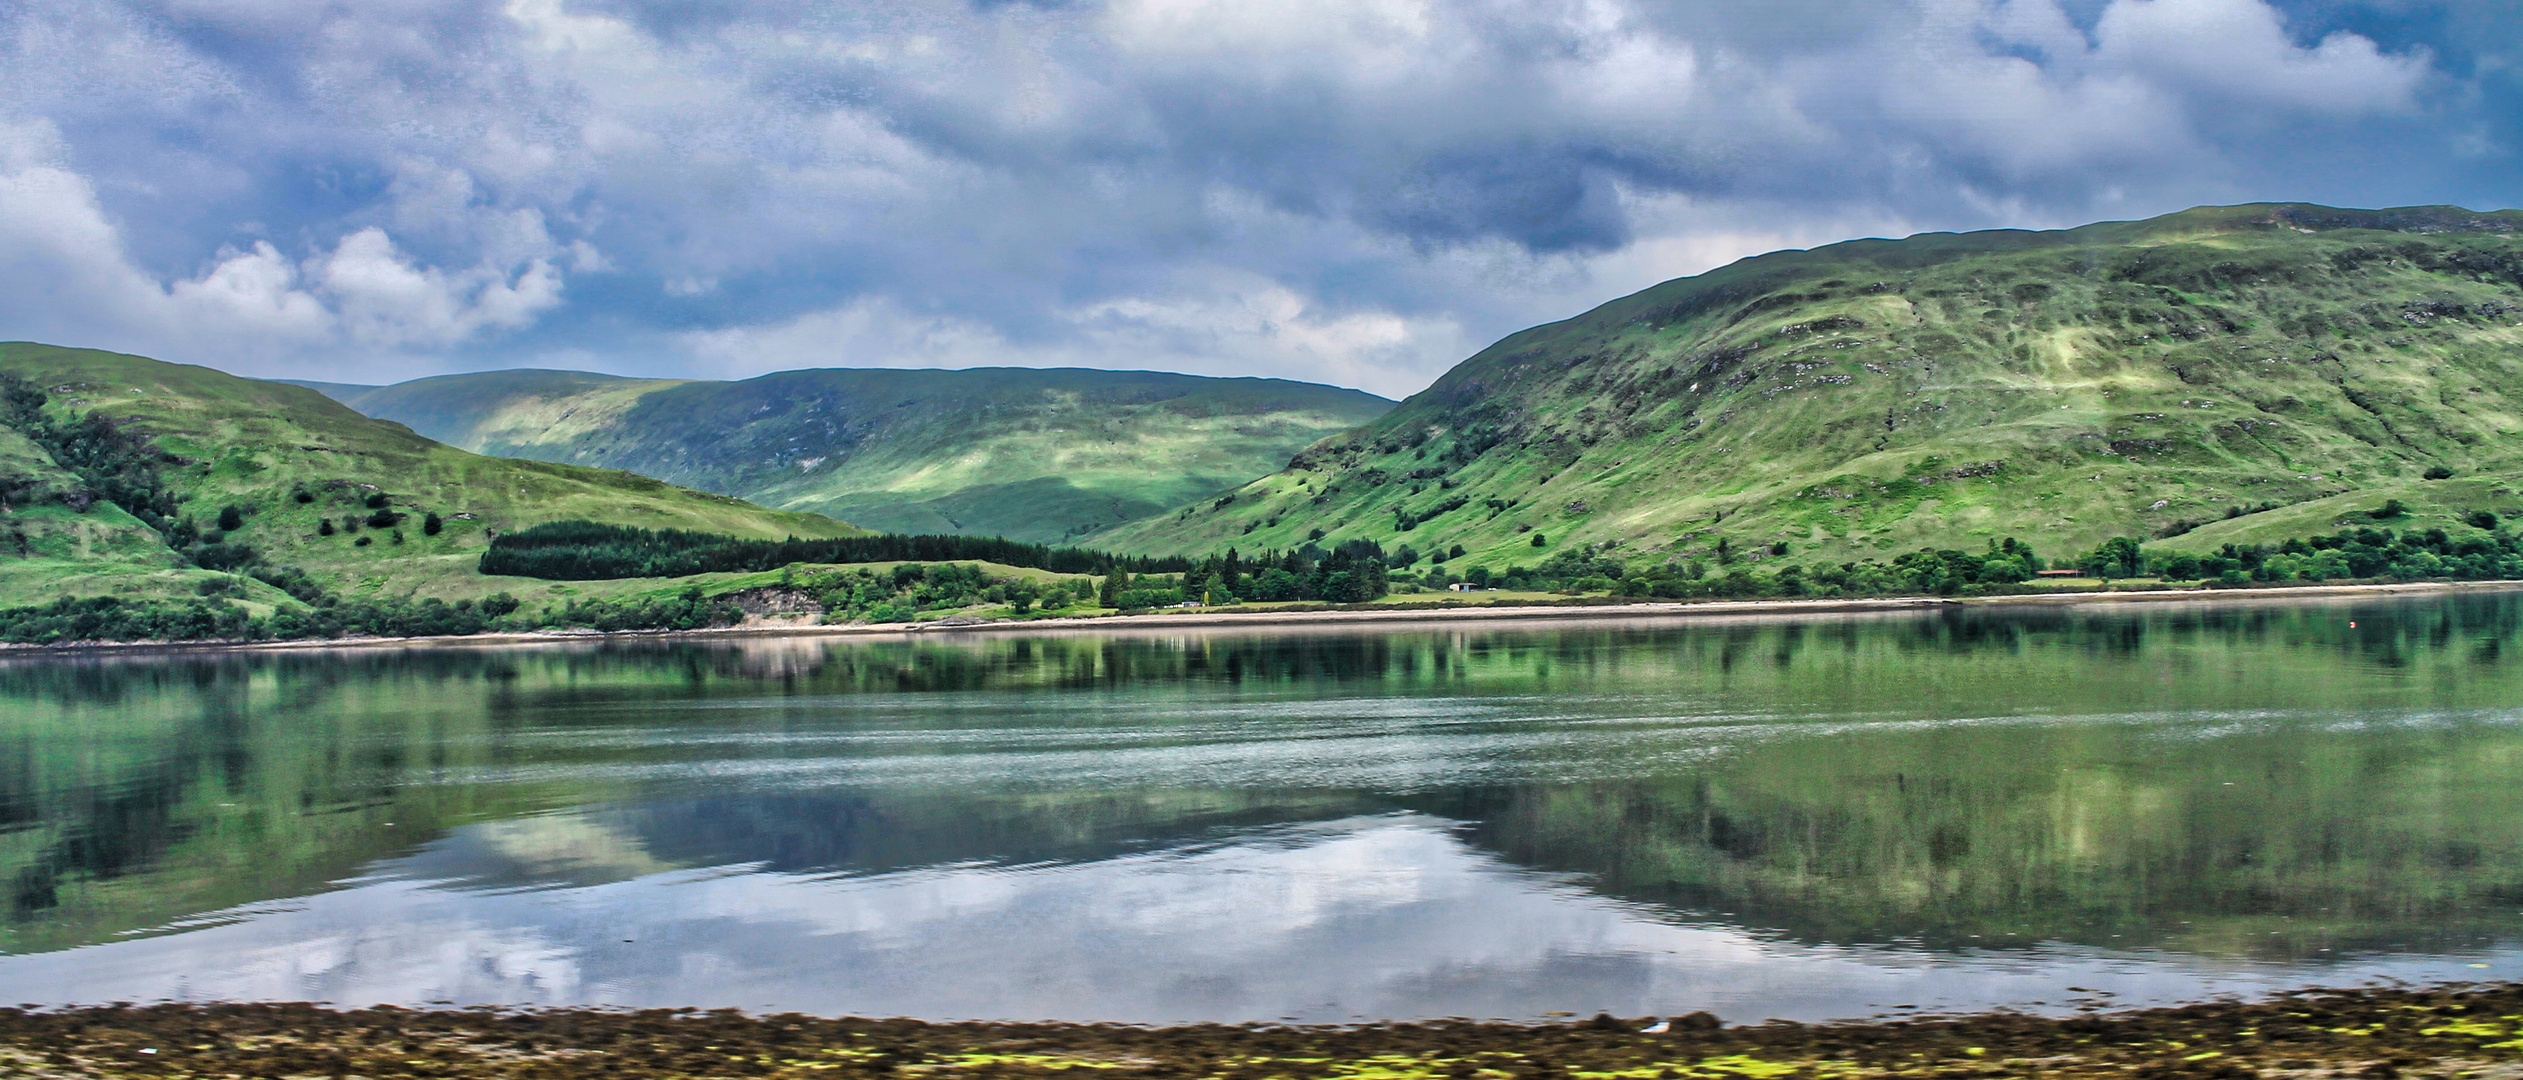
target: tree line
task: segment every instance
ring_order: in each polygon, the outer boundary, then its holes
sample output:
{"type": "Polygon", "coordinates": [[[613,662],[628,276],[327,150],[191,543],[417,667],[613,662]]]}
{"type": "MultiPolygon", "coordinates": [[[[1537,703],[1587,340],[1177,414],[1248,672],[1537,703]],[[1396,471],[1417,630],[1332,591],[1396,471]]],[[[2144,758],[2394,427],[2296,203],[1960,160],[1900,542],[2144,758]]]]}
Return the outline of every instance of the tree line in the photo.
{"type": "Polygon", "coordinates": [[[732,599],[707,597],[696,587],[670,596],[577,601],[561,607],[529,611],[505,592],[479,601],[395,598],[342,600],[322,594],[306,607],[283,606],[261,616],[221,595],[189,600],[128,600],[113,596],[63,597],[49,604],[0,609],[0,642],[37,645],[98,641],[239,641],[460,635],[579,627],[602,630],[685,630],[735,624],[744,614],[732,599]]]}
{"type": "Polygon", "coordinates": [[[1312,542],[1286,552],[1264,552],[1247,559],[1235,549],[1199,561],[1170,579],[1145,580],[1117,567],[1106,575],[1098,592],[1101,606],[1125,610],[1162,607],[1184,604],[1221,605],[1250,601],[1267,603],[1309,601],[1356,603],[1380,599],[1390,593],[1392,560],[1378,542],[1355,538],[1326,549],[1312,542]]]}
{"type": "Polygon", "coordinates": [[[1073,574],[1103,574],[1117,568],[1132,573],[1180,573],[1192,567],[1189,559],[1177,557],[1131,557],[1072,547],[1058,547],[1003,539],[946,535],[880,535],[831,539],[748,540],[725,535],[677,530],[656,530],[565,520],[495,535],[478,565],[483,574],[531,577],[553,580],[604,580],[638,577],[677,577],[710,572],[759,572],[799,563],[838,563],[983,561],[1073,574]]]}
{"type": "MultiPolygon", "coordinates": [[[[2290,539],[2274,545],[2226,545],[2208,554],[2149,552],[2133,538],[2115,538],[2079,562],[2086,572],[2105,577],[2155,576],[2168,581],[2202,580],[2231,585],[2258,583],[2318,583],[2340,580],[2523,580],[2523,540],[2499,528],[2495,513],[2483,510],[2469,513],[2466,523],[2489,532],[2458,539],[2441,527],[2394,530],[2373,526],[2346,527],[2332,534],[2290,539]]],[[[2373,514],[2380,520],[2403,515],[2388,505],[2373,514]]]]}
{"type": "MultiPolygon", "coordinates": [[[[602,630],[677,630],[732,625],[744,617],[736,600],[691,587],[674,594],[582,601],[530,610],[505,592],[482,600],[344,599],[327,592],[299,569],[257,565],[246,572],[304,602],[259,617],[225,597],[237,591],[227,582],[205,582],[202,598],[188,601],[135,601],[112,597],[63,598],[50,604],[0,610],[0,641],[29,645],[80,641],[281,640],[366,636],[427,636],[579,627],[602,630]]],[[[829,622],[905,623],[931,612],[1003,603],[1015,614],[1250,602],[1362,602],[1387,596],[1393,579],[1420,556],[1358,540],[1244,557],[1233,551],[1193,563],[1181,575],[1137,574],[1117,568],[1099,580],[1039,582],[955,564],[787,569],[780,584],[816,598],[829,622]]],[[[1945,595],[2016,591],[2046,564],[2028,545],[2008,537],[1980,551],[1919,550],[1888,561],[1784,566],[1766,573],[1743,561],[1710,567],[1689,559],[1634,566],[1600,545],[1568,549],[1533,567],[1470,567],[1461,579],[1514,587],[1661,599],[1945,595]]],[[[2523,540],[2503,531],[2457,539],[2441,528],[2392,530],[2368,526],[2268,545],[2229,545],[2209,554],[2153,552],[2133,538],[2117,538],[2061,563],[2104,578],[2141,576],[2238,586],[2344,580],[2448,580],[2523,579],[2523,540]]],[[[1446,551],[1421,582],[1448,575],[1446,551]]],[[[2494,517],[2480,511],[2470,524],[2492,528],[2494,517]]]]}
{"type": "Polygon", "coordinates": [[[901,563],[881,570],[872,567],[786,568],[780,586],[813,598],[824,610],[824,623],[887,623],[913,621],[926,611],[958,610],[980,604],[1007,604],[1014,615],[1063,610],[1080,606],[1093,607],[1098,593],[1090,580],[1038,582],[1019,576],[999,576],[974,565],[901,563]]]}
{"type": "MultiPolygon", "coordinates": [[[[1631,560],[1622,558],[1614,544],[1589,544],[1563,548],[1536,565],[1454,567],[1464,556],[1460,546],[1433,556],[1427,571],[1401,575],[1420,587],[1436,589],[1458,582],[1477,588],[1581,593],[1602,592],[1616,597],[1654,599],[1875,596],[1941,594],[2009,587],[2030,580],[2047,565],[2029,544],[2012,537],[1991,541],[1983,552],[1925,548],[1881,563],[1871,560],[1838,564],[1790,564],[1762,572],[1755,560],[1788,555],[1787,544],[1770,544],[1755,550],[1736,549],[1730,542],[1719,540],[1713,562],[1699,559],[1631,560]]],[[[1396,557],[1415,557],[1406,547],[1396,557]]]]}
{"type": "MultiPolygon", "coordinates": [[[[2022,592],[2043,569],[2071,569],[2105,580],[2151,577],[2170,583],[2198,582],[2227,587],[2360,581],[2523,580],[2523,539],[2501,528],[2494,512],[2473,510],[2464,520],[2483,534],[2457,538],[2441,527],[2403,529],[2361,526],[2269,544],[2227,544],[2210,553],[2153,551],[2137,538],[2115,537],[2085,553],[2047,563],[2028,544],[2013,538],[1991,541],[1985,550],[1921,549],[1889,560],[1782,566],[1767,572],[1741,560],[1710,567],[1696,560],[1629,563],[1605,545],[1565,549],[1536,567],[1472,567],[1457,578],[1440,564],[1416,580],[1424,583],[1460,580],[1482,586],[1604,593],[1617,597],[1666,599],[1944,595],[2022,592]]],[[[2372,513],[2380,521],[2406,514],[2389,505],[2372,513]]]]}

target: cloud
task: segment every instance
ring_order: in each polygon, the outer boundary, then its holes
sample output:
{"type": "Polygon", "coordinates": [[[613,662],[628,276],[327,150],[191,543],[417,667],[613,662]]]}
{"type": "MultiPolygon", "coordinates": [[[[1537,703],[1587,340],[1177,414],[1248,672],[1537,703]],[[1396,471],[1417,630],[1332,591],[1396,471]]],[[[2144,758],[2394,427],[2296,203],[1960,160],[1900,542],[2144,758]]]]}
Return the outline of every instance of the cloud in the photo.
{"type": "MultiPolygon", "coordinates": [[[[2098,25],[2093,60],[2119,72],[2145,77],[2233,105],[2266,104],[2320,114],[2351,116],[2411,112],[2430,66],[2424,49],[2399,56],[2384,56],[2371,40],[2348,32],[2331,32],[2309,47],[2293,42],[2276,11],[2258,0],[2119,0],[2107,8],[2098,25]]],[[[2011,0],[2018,6],[2051,0],[2011,0]]]]}
{"type": "MultiPolygon", "coordinates": [[[[172,302],[158,312],[197,327],[223,328],[234,334],[264,336],[276,342],[319,342],[328,337],[335,316],[315,296],[298,288],[298,270],[267,242],[259,241],[247,252],[223,251],[223,259],[199,279],[174,282],[167,292],[172,302]]],[[[155,290],[145,285],[132,291],[143,308],[156,306],[155,290]]]]}
{"type": "Polygon", "coordinates": [[[0,316],[17,336],[135,351],[175,352],[205,346],[228,357],[269,362],[303,350],[349,346],[370,352],[450,346],[488,330],[515,329],[561,301],[560,273],[547,256],[521,254],[553,246],[530,211],[508,223],[507,241],[522,266],[514,271],[490,261],[455,274],[413,264],[380,227],[362,228],[300,263],[289,260],[271,242],[259,239],[244,249],[222,247],[199,274],[162,283],[132,263],[120,231],[106,214],[89,179],[60,165],[63,141],[47,124],[0,126],[0,276],[16,287],[0,291],[0,316]]]}
{"type": "Polygon", "coordinates": [[[1278,374],[1403,393],[1496,336],[1776,243],[1808,245],[1868,232],[2071,224],[2246,199],[2514,204],[2523,193],[2523,83],[2514,79],[2523,14],[2484,7],[2421,20],[2320,0],[1786,0],[1763,4],[1629,0],[1118,0],[1057,5],[888,0],[833,6],[634,0],[375,1],[25,0],[0,17],[0,95],[17,117],[0,206],[0,307],[9,335],[105,342],[254,371],[352,362],[371,380],[569,355],[627,372],[702,376],[760,371],[764,363],[1050,363],[1278,374]]]}
{"type": "Polygon", "coordinates": [[[266,242],[245,251],[223,248],[214,264],[198,277],[163,286],[128,262],[121,236],[101,206],[91,182],[60,164],[65,148],[48,123],[0,125],[0,281],[0,315],[13,335],[126,348],[165,344],[180,330],[282,345],[308,340],[326,318],[320,304],[293,287],[297,270],[266,242]]]}
{"type": "Polygon", "coordinates": [[[382,230],[371,226],[342,239],[333,251],[307,262],[307,279],[333,302],[341,333],[354,342],[392,347],[451,345],[487,329],[511,329],[528,324],[537,313],[560,302],[560,272],[545,258],[532,258],[515,274],[490,262],[455,274],[412,264],[382,230]]]}

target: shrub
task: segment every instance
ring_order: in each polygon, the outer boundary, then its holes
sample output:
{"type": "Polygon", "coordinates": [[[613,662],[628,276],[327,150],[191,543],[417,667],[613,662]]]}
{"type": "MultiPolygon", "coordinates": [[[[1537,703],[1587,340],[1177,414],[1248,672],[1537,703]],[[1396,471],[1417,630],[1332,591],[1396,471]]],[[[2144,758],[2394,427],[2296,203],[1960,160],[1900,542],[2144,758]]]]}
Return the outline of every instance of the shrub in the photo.
{"type": "Polygon", "coordinates": [[[224,571],[240,569],[256,561],[257,555],[252,547],[242,544],[209,543],[195,548],[190,552],[193,563],[205,569],[224,571]]]}

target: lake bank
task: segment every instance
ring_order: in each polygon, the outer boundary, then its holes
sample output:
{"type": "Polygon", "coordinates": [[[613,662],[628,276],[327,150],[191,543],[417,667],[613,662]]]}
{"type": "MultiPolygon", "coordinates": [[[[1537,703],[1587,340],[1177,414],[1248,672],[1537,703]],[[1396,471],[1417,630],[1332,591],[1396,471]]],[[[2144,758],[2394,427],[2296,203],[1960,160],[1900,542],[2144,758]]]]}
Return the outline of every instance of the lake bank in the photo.
{"type": "Polygon", "coordinates": [[[273,651],[389,647],[487,646],[634,639],[698,639],[797,636],[867,637],[956,633],[1056,632],[1083,630],[1323,626],[1690,618],[1915,612],[1978,606],[1990,608],[2202,602],[2227,603],[2343,599],[2523,588],[2523,580],[2475,582],[2426,582],[2245,588],[2051,592],[1975,597],[1907,597],[1621,602],[1577,600],[1556,604],[1385,604],[1338,608],[1158,611],[1092,616],[835,625],[773,623],[674,631],[538,631],[421,637],[300,639],[281,641],[73,642],[42,645],[0,644],[0,656],[76,652],[239,650],[273,651]]]}
{"type": "MultiPolygon", "coordinates": [[[[1814,1024],[1779,1021],[1725,1028],[1706,1013],[1535,1025],[1449,1021],[1332,1027],[931,1022],[663,1010],[334,1010],[305,1004],[191,1005],[0,1012],[0,1054],[31,1076],[249,1076],[478,1077],[983,1077],[1012,1079],[1069,1075],[1246,1080],[1304,1077],[1409,1080],[1565,1077],[1652,1080],[1658,1078],[2132,1076],[2147,1078],[2338,1077],[2451,1077],[2504,1080],[2523,1075],[2523,983],[2433,988],[2310,990],[2249,1002],[2225,1001],[2158,1009],[2037,1016],[2014,1012],[1814,1024]]],[[[2062,1004],[2077,1004],[2075,988],[2062,988],[2062,1004]]]]}

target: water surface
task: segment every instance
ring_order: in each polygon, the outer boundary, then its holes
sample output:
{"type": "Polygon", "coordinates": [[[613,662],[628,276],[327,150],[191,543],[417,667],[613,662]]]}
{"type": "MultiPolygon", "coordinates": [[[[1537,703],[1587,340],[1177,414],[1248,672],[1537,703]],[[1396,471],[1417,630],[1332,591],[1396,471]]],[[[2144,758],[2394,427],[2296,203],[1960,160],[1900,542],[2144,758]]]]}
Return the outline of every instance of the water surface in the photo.
{"type": "Polygon", "coordinates": [[[1731,1019],[1848,1017],[1896,1006],[2060,1008],[2383,979],[2523,978],[2523,705],[2522,598],[2501,593],[2346,602],[1522,626],[723,641],[25,659],[0,662],[0,1001],[39,1003],[222,999],[688,1006],[935,1017],[1166,1021],[1718,1013],[1731,1019]]]}

